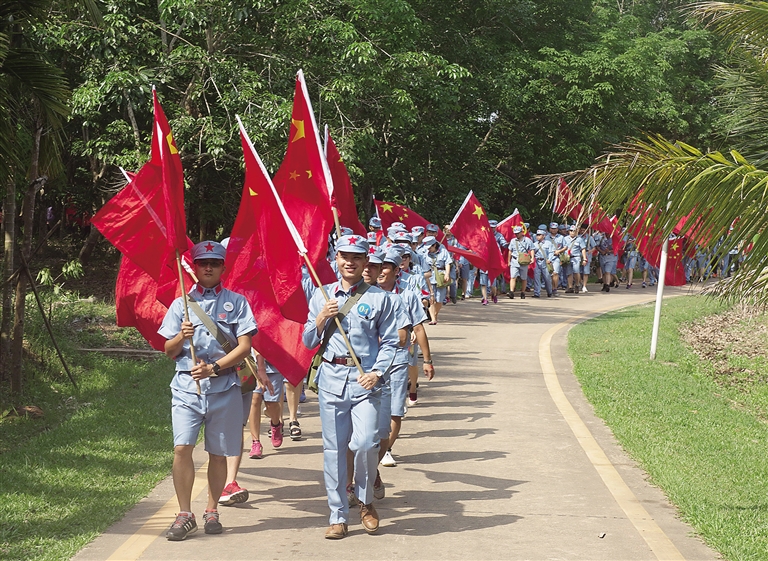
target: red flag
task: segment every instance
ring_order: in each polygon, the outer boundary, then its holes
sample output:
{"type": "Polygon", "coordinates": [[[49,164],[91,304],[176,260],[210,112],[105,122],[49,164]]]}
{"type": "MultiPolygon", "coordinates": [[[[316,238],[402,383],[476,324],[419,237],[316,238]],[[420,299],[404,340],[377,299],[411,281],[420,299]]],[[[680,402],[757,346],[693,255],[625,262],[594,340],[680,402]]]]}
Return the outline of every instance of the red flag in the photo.
{"type": "Polygon", "coordinates": [[[455,237],[457,241],[477,254],[484,265],[475,265],[488,272],[489,278],[494,278],[503,272],[505,268],[500,250],[484,209],[471,190],[450,225],[450,231],[455,237]]]}
{"type": "MultiPolygon", "coordinates": [[[[167,120],[153,91],[155,110],[155,124],[153,129],[151,158],[132,179],[127,186],[104,205],[94,217],[92,222],[106,238],[124,255],[142,269],[162,287],[173,287],[174,278],[178,283],[178,275],[175,260],[176,249],[182,254],[192,246],[187,237],[183,195],[184,190],[181,163],[167,120]]],[[[175,290],[169,289],[157,294],[162,302],[169,306],[174,297],[175,290]]]]}
{"type": "Polygon", "coordinates": [[[166,339],[157,333],[168,308],[157,300],[157,284],[155,280],[130,260],[124,257],[121,261],[115,289],[115,296],[117,325],[121,327],[135,327],[153,348],[160,351],[164,351],[166,339]]]}
{"type": "Polygon", "coordinates": [[[582,211],[582,205],[578,202],[570,189],[564,179],[560,178],[554,204],[554,213],[564,216],[568,216],[574,220],[578,219],[582,211]]]}
{"type": "Polygon", "coordinates": [[[332,197],[332,204],[339,213],[339,221],[341,225],[352,229],[355,234],[365,236],[367,231],[364,225],[360,222],[355,202],[354,193],[349,175],[336,146],[330,135],[327,133],[325,145],[327,160],[334,186],[332,197]]]}
{"type": "MultiPolygon", "coordinates": [[[[288,145],[284,159],[274,178],[274,185],[287,213],[307,248],[307,256],[324,283],[334,282],[336,278],[326,259],[328,248],[328,236],[335,227],[330,204],[332,181],[321,146],[319,135],[301,70],[297,76],[288,145]]],[[[301,268],[303,261],[290,237],[283,237],[271,232],[270,238],[264,238],[264,251],[270,265],[274,294],[284,316],[302,324],[309,312],[305,296],[301,288],[301,268]]],[[[262,217],[263,225],[267,230],[280,229],[278,223],[285,220],[282,216],[267,213],[262,217]]]]}
{"type": "Polygon", "coordinates": [[[166,117],[153,88],[154,124],[152,142],[151,161],[160,165],[162,176],[162,186],[166,202],[165,208],[167,235],[167,246],[166,250],[170,256],[169,260],[174,261],[176,249],[181,253],[188,249],[187,240],[186,218],[184,208],[184,180],[182,166],[178,150],[166,117]]]}
{"type": "Polygon", "coordinates": [[[420,226],[425,227],[430,223],[417,213],[406,206],[391,202],[383,202],[374,199],[377,212],[382,224],[382,229],[385,233],[389,227],[395,222],[402,222],[409,230],[416,226],[420,226]]]}
{"type": "Polygon", "coordinates": [[[284,250],[292,256],[297,254],[297,249],[286,221],[273,221],[272,230],[264,231],[262,218],[267,215],[280,215],[280,209],[269,182],[269,178],[241,126],[241,134],[245,163],[245,178],[239,211],[231,234],[227,252],[225,282],[229,288],[244,295],[250,304],[258,325],[258,331],[252,342],[254,348],[294,385],[299,384],[306,374],[314,352],[306,348],[302,342],[303,323],[295,322],[283,316],[275,296],[272,284],[274,277],[269,270],[273,264],[267,257],[265,246],[273,235],[291,245],[284,250]]]}
{"type": "Polygon", "coordinates": [[[510,242],[515,237],[513,230],[514,226],[522,226],[524,234],[528,234],[526,228],[517,208],[516,208],[511,215],[499,222],[495,229],[503,235],[507,242],[510,242]]]}
{"type": "Polygon", "coordinates": [[[683,238],[669,239],[667,265],[665,276],[665,284],[671,286],[684,286],[686,283],[685,272],[683,264],[683,238]]]}
{"type": "Polygon", "coordinates": [[[607,215],[599,205],[597,205],[597,210],[588,213],[586,221],[594,229],[608,235],[613,235],[614,223],[607,215]]]}
{"type": "Polygon", "coordinates": [[[686,238],[701,246],[707,246],[711,241],[713,236],[711,228],[704,231],[701,230],[701,225],[703,221],[703,215],[695,209],[687,215],[679,220],[673,230],[675,234],[686,238]]]}
{"type": "Polygon", "coordinates": [[[451,245],[446,244],[446,249],[450,252],[457,256],[462,256],[466,258],[471,264],[482,269],[484,269],[487,264],[485,260],[476,253],[470,250],[461,249],[451,245]]]}

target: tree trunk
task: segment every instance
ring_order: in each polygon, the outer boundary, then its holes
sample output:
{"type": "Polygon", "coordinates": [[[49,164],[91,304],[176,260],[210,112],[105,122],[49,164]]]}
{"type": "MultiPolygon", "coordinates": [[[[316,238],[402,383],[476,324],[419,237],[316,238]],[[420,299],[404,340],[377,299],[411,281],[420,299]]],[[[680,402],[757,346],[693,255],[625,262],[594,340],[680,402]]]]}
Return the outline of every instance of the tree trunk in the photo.
{"type": "Polygon", "coordinates": [[[11,176],[6,186],[6,195],[3,206],[4,259],[3,264],[2,291],[2,318],[0,322],[0,379],[11,379],[11,392],[16,394],[21,391],[21,372],[13,372],[11,366],[12,361],[11,354],[11,307],[12,285],[8,280],[14,272],[15,226],[16,204],[15,205],[16,190],[15,179],[11,176]]]}
{"type": "Polygon", "coordinates": [[[90,230],[85,242],[80,251],[78,256],[79,260],[83,265],[87,265],[100,238],[100,232],[95,227],[91,225],[90,230]]]}
{"type": "MultiPolygon", "coordinates": [[[[21,218],[23,226],[23,238],[20,249],[27,264],[30,260],[34,229],[35,205],[37,192],[44,185],[47,178],[39,176],[39,164],[40,146],[43,128],[42,118],[38,117],[34,134],[34,142],[31,156],[30,175],[32,179],[27,186],[22,207],[21,218]]],[[[13,334],[11,345],[11,367],[14,374],[18,373],[20,380],[20,388],[23,381],[23,348],[25,324],[25,312],[26,294],[28,277],[23,273],[18,275],[16,282],[13,334]]]]}

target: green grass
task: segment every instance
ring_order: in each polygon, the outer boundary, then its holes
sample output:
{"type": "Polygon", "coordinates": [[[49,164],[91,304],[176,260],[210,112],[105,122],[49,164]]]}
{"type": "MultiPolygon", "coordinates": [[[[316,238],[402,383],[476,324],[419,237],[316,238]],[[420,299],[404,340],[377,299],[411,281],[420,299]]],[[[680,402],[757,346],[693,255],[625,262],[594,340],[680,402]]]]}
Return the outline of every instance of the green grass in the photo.
{"type": "MultiPolygon", "coordinates": [[[[28,372],[25,393],[15,405],[38,405],[46,415],[40,419],[5,417],[0,421],[0,558],[5,560],[68,559],[122,515],[169,473],[172,459],[172,433],[170,419],[170,390],[168,386],[173,370],[172,363],[166,359],[121,360],[76,350],[81,347],[118,346],[137,346],[141,339],[134,331],[114,329],[114,308],[108,305],[72,302],[53,311],[55,328],[70,367],[80,387],[79,391],[74,390],[61,369],[36,317],[36,308],[30,311],[28,372]]],[[[11,409],[7,389],[3,387],[3,411],[11,409]]]]}
{"type": "MultiPolygon", "coordinates": [[[[763,382],[716,384],[711,364],[698,358],[680,339],[679,324],[725,310],[722,305],[702,297],[685,297],[664,301],[657,358],[653,363],[648,357],[653,311],[650,305],[608,314],[575,327],[569,334],[569,352],[574,364],[574,371],[597,414],[605,420],[628,453],[650,474],[653,483],[659,486],[679,509],[681,514],[710,545],[732,561],[768,558],[768,428],[765,423],[768,388],[763,382]]],[[[738,358],[738,362],[757,370],[766,368],[764,356],[753,359],[738,358]]]]}

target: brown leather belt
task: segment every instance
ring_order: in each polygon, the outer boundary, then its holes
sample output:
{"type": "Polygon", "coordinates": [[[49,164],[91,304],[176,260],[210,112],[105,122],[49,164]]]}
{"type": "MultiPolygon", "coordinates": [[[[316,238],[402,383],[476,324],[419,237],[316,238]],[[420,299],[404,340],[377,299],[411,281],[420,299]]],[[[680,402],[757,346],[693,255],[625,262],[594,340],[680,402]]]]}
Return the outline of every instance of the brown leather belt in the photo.
{"type": "Polygon", "coordinates": [[[323,358],[324,361],[329,363],[342,365],[349,367],[354,367],[355,365],[354,359],[351,357],[336,357],[330,360],[323,358]]]}

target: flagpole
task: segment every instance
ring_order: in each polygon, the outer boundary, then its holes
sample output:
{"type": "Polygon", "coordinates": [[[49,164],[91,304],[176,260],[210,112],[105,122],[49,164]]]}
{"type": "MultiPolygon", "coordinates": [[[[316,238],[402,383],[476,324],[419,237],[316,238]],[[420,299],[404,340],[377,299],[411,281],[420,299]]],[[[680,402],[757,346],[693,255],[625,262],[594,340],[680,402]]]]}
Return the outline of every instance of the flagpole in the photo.
{"type": "MultiPolygon", "coordinates": [[[[176,258],[181,289],[184,305],[184,312],[185,322],[189,322],[188,296],[186,291],[181,261],[181,257],[177,248],[176,250],[176,258]]],[[[197,365],[197,361],[192,338],[190,338],[189,341],[190,352],[192,357],[193,367],[197,365]]],[[[201,395],[201,386],[199,380],[195,380],[196,384],[197,395],[201,395]]]]}
{"type": "Polygon", "coordinates": [[[657,283],[657,291],[651,343],[650,352],[650,360],[655,360],[658,340],[658,335],[660,323],[660,318],[665,280],[668,255],[668,248],[669,238],[667,237],[663,243],[662,248],[658,282],[657,283]]]}
{"type": "MultiPolygon", "coordinates": [[[[329,197],[331,201],[331,207],[332,211],[337,235],[337,239],[341,237],[341,230],[338,212],[336,208],[333,204],[333,199],[329,191],[329,197]]],[[[329,135],[329,129],[327,123],[324,129],[324,133],[323,154],[325,158],[327,164],[327,154],[329,135]]]]}
{"type": "Polygon", "coordinates": [[[473,193],[473,190],[470,190],[467,196],[452,220],[449,226],[449,231],[454,225],[456,220],[468,202],[473,193]]]}
{"type": "MultiPolygon", "coordinates": [[[[297,247],[299,253],[304,260],[311,275],[315,283],[321,291],[326,301],[331,301],[323,286],[317,273],[307,255],[308,251],[304,245],[296,228],[286,211],[270,177],[265,168],[249,137],[239,116],[235,115],[240,127],[241,132],[264,176],[267,180],[282,216],[297,247]]],[[[342,326],[338,316],[334,317],[339,331],[352,358],[360,374],[364,375],[365,373],[357,358],[342,326]]]]}

